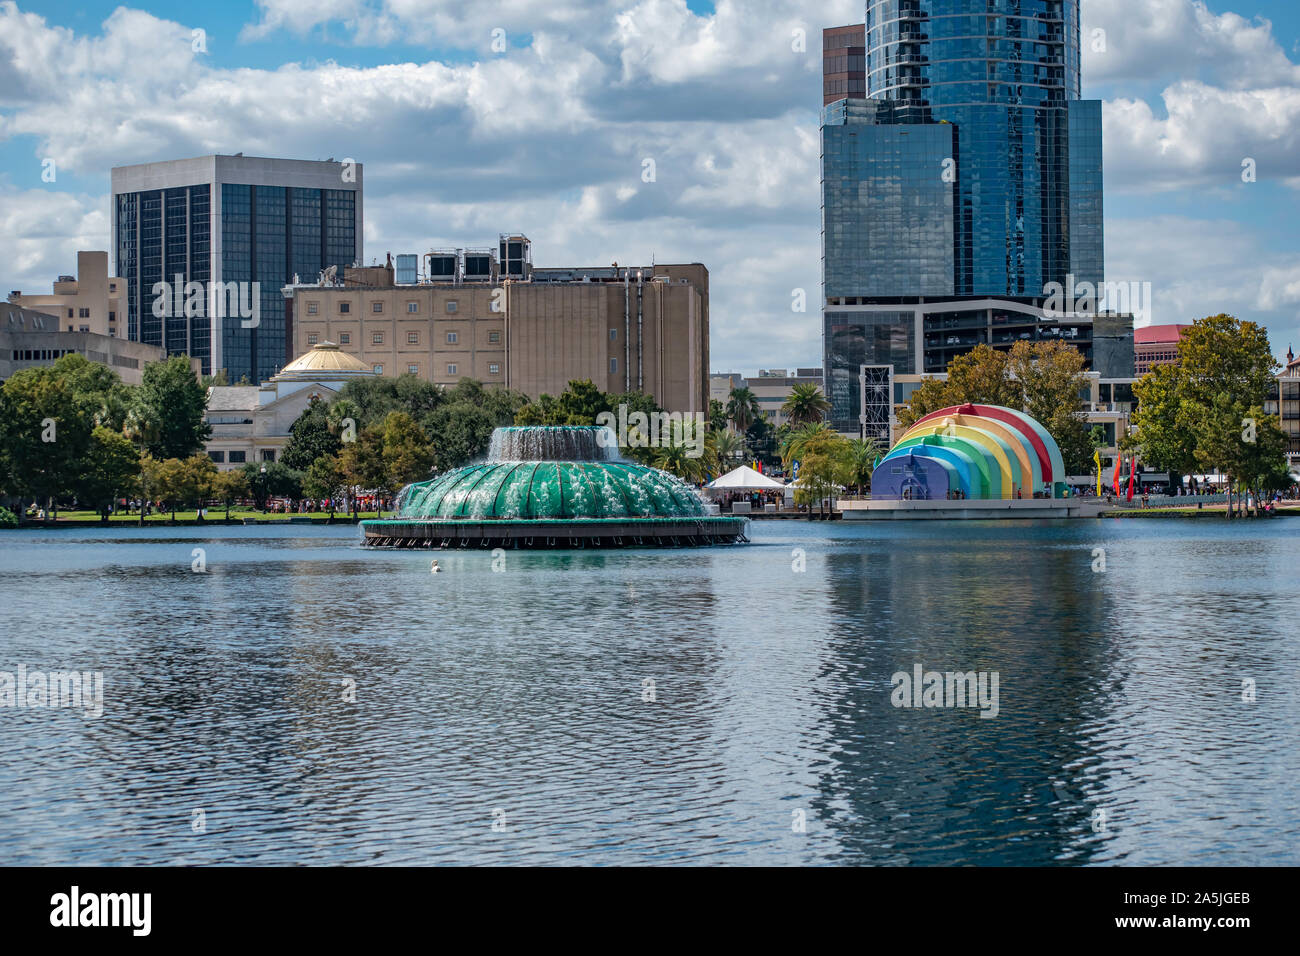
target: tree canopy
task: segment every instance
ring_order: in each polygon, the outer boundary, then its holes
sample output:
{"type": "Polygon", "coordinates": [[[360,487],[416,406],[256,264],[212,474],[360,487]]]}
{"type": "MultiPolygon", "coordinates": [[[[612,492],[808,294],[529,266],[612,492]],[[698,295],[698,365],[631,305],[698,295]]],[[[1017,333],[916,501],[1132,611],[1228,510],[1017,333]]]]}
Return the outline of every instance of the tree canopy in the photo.
{"type": "Polygon", "coordinates": [[[1145,462],[1182,474],[1190,471],[1219,469],[1233,481],[1255,487],[1278,482],[1286,464],[1286,440],[1276,416],[1266,415],[1262,409],[1274,385],[1277,366],[1264,327],[1223,313],[1198,320],[1179,339],[1177,364],[1157,366],[1133,387],[1140,404],[1132,419],[1136,432],[1133,443],[1145,462]]]}

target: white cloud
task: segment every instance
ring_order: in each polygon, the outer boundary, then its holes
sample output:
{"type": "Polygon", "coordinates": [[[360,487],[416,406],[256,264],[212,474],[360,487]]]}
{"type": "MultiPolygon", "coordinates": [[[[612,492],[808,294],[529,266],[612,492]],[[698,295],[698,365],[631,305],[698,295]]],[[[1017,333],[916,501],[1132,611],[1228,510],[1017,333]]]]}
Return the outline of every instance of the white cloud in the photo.
{"type": "Polygon", "coordinates": [[[1104,143],[1107,172],[1113,182],[1147,191],[1175,189],[1198,185],[1241,186],[1244,160],[1253,159],[1257,181],[1300,176],[1300,87],[1229,91],[1197,82],[1181,82],[1166,89],[1163,99],[1168,114],[1162,119],[1142,100],[1120,99],[1104,104],[1104,143]]]}
{"type": "Polygon", "coordinates": [[[1246,226],[1231,220],[1168,215],[1139,219],[1116,218],[1107,222],[1107,281],[1151,283],[1151,324],[1186,323],[1221,311],[1260,322],[1262,313],[1274,313],[1269,335],[1275,352],[1284,351],[1288,341],[1300,342],[1295,306],[1300,305],[1300,267],[1295,250],[1274,250],[1246,226]]]}
{"type": "Polygon", "coordinates": [[[1300,67],[1290,61],[1272,31],[1271,21],[1261,18],[1250,20],[1231,12],[1215,15],[1202,0],[1086,0],[1082,5],[1082,49],[1084,82],[1091,84],[1121,81],[1148,81],[1163,83],[1192,74],[1232,88],[1300,84],[1300,67]],[[1097,30],[1105,31],[1100,44],[1094,43],[1097,30]]]}
{"type": "MultiPolygon", "coordinates": [[[[521,229],[535,240],[538,262],[554,264],[698,260],[709,266],[712,284],[712,350],[717,364],[742,369],[819,363],[818,134],[820,28],[862,20],[862,0],[834,0],[811,9],[803,0],[717,0],[713,16],[694,15],[682,0],[477,0],[473,3],[414,0],[263,0],[245,38],[271,42],[284,31],[342,44],[430,44],[428,60],[358,68],[326,62],[235,70],[190,50],[190,27],[119,7],[91,37],[56,26],[0,1],[0,139],[32,145],[32,185],[39,184],[39,159],[53,155],[63,171],[103,177],[111,165],[216,152],[319,158],[352,156],[366,164],[368,254],[491,242],[498,231],[521,229]],[[500,56],[489,48],[494,28],[504,30],[510,47],[500,56]],[[790,312],[793,288],[806,289],[809,312],[790,312]],[[470,63],[433,52],[434,47],[475,53],[470,63]],[[792,50],[793,29],[806,29],[806,50],[792,50]],[[641,180],[645,157],[656,162],[655,182],[641,180]]],[[[1084,24],[1108,27],[1108,54],[1085,53],[1085,79],[1116,84],[1105,112],[1108,184],[1183,199],[1188,188],[1240,189],[1241,158],[1255,158],[1260,179],[1300,183],[1300,82],[1266,22],[1210,13],[1192,0],[1088,0],[1084,24]]],[[[1225,244],[1215,226],[1159,218],[1141,227],[1112,218],[1106,244],[1113,261],[1160,278],[1157,312],[1174,317],[1200,312],[1220,300],[1273,311],[1294,304],[1294,273],[1276,254],[1245,241],[1225,244]],[[1180,240],[1185,230],[1217,250],[1212,257],[1180,240]]],[[[0,188],[0,256],[15,287],[40,288],[73,266],[76,248],[106,248],[108,197],[69,196],[21,184],[0,188]]]]}

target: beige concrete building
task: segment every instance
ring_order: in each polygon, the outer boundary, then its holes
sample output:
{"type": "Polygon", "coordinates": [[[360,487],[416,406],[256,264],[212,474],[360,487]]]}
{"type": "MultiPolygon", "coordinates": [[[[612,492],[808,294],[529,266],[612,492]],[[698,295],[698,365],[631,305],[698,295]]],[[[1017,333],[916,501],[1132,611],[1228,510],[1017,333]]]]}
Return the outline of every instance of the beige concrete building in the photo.
{"type": "Polygon", "coordinates": [[[812,384],[824,392],[822,370],[818,368],[798,368],[792,376],[787,369],[760,369],[758,375],[746,380],[746,385],[755,396],[766,420],[775,428],[785,425],[788,419],[781,409],[796,385],[812,384]]]}
{"type": "Polygon", "coordinates": [[[523,276],[476,281],[458,275],[454,281],[426,281],[397,286],[386,267],[345,270],[342,283],[287,286],[284,291],[293,348],[300,353],[328,339],[376,374],[394,376],[408,373],[450,387],[464,377],[520,391],[535,399],[542,393],[559,395],[570,380],[589,379],[606,392],[646,391],[668,411],[707,411],[708,394],[708,271],[702,264],[634,268],[526,269],[523,276]]]}
{"type": "Polygon", "coordinates": [[[109,274],[108,253],[104,251],[80,251],[77,255],[77,276],[61,275],[54,284],[52,294],[30,294],[14,291],[8,295],[8,303],[58,316],[60,332],[80,332],[126,339],[125,321],[121,320],[125,286],[121,279],[109,274]]]}
{"type": "Polygon", "coordinates": [[[315,397],[330,404],[347,382],[374,377],[374,372],[357,359],[342,352],[334,342],[322,342],[309,349],[275,376],[258,386],[214,386],[209,388],[206,419],[213,431],[204,449],[220,470],[237,469],[250,462],[275,462],[289,440],[291,426],[315,397]]]}
{"type": "MultiPolygon", "coordinates": [[[[49,366],[66,354],[79,353],[91,361],[110,367],[127,384],[140,385],[145,364],[163,360],[167,357],[161,348],[92,332],[60,331],[61,317],[11,305],[0,304],[0,384],[20,369],[36,366],[49,366]]],[[[190,365],[198,375],[200,364],[195,358],[190,365]]]]}

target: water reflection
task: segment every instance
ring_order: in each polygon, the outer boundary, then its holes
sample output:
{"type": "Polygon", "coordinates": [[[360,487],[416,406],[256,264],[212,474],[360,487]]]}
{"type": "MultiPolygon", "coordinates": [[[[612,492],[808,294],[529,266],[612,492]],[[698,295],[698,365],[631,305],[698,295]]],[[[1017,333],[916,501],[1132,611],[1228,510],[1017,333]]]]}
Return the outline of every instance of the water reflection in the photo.
{"type": "Polygon", "coordinates": [[[1207,522],[839,525],[755,522],[752,546],[680,551],[509,553],[498,572],[488,551],[438,555],[445,574],[429,575],[429,553],[361,551],[350,526],[9,533],[0,549],[0,569],[10,581],[0,671],[18,666],[105,671],[106,715],[96,722],[66,711],[0,708],[0,848],[13,863],[669,862],[965,864],[1294,862],[1298,820],[1290,785],[1300,767],[1294,675],[1298,547],[1282,520],[1232,530],[1207,522]],[[1000,711],[893,708],[890,675],[919,663],[926,669],[998,672],[1000,711]],[[191,572],[192,548],[205,548],[208,573],[191,572]],[[1105,549],[1107,572],[1093,572],[1094,548],[1105,549]],[[1259,690],[1254,702],[1243,702],[1243,679],[1259,690]],[[203,809],[206,832],[193,831],[194,810],[203,809]]]}

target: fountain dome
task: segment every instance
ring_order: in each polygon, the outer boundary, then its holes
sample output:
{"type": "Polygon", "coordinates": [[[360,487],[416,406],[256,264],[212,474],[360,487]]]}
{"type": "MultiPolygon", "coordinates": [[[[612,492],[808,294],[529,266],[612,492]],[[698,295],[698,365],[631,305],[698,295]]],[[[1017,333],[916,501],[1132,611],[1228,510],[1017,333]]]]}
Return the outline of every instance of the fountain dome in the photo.
{"type": "Polygon", "coordinates": [[[392,546],[573,547],[649,544],[708,544],[744,540],[744,519],[710,515],[698,493],[675,475],[619,457],[613,432],[601,426],[513,426],[494,430],[487,459],[405,487],[399,495],[393,519],[363,522],[367,543],[392,546]]]}

